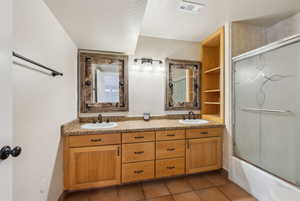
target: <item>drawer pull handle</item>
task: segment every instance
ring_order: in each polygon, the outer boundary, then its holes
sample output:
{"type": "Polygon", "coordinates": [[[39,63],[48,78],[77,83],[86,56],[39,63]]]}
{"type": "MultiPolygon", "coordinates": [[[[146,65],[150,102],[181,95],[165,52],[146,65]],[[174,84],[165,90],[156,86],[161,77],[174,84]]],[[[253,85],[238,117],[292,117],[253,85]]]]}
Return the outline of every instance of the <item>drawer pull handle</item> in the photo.
{"type": "Polygon", "coordinates": [[[89,141],[94,142],[101,142],[103,140],[100,138],[98,139],[92,139],[89,141]]]}
{"type": "Polygon", "coordinates": [[[175,166],[167,166],[167,169],[171,169],[170,170],[175,168],[175,166]]]}
{"type": "Polygon", "coordinates": [[[139,152],[134,152],[134,154],[143,154],[145,152],[143,151],[137,151],[139,152]]]}
{"type": "Polygon", "coordinates": [[[120,146],[118,146],[117,151],[117,156],[120,156],[120,146]]]}
{"type": "Polygon", "coordinates": [[[133,172],[136,174],[140,174],[144,172],[144,170],[137,170],[133,172]]]}
{"type": "Polygon", "coordinates": [[[174,137],[176,135],[174,134],[167,134],[168,137],[174,137]]]}
{"type": "Polygon", "coordinates": [[[210,134],[207,132],[200,132],[200,134],[210,134]]]}
{"type": "Polygon", "coordinates": [[[177,149],[173,148],[168,148],[167,151],[175,151],[177,149]]]}
{"type": "Polygon", "coordinates": [[[138,139],[143,139],[145,137],[143,136],[136,136],[133,138],[138,139]]]}

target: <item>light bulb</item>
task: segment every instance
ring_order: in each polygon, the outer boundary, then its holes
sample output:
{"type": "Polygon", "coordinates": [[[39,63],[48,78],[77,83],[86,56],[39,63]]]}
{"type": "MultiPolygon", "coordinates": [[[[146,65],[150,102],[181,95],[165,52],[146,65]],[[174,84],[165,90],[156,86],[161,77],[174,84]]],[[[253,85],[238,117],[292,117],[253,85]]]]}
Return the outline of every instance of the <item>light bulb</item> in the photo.
{"type": "Polygon", "coordinates": [[[152,66],[151,63],[145,63],[145,68],[144,66],[145,70],[146,71],[151,71],[152,70],[152,66]]]}

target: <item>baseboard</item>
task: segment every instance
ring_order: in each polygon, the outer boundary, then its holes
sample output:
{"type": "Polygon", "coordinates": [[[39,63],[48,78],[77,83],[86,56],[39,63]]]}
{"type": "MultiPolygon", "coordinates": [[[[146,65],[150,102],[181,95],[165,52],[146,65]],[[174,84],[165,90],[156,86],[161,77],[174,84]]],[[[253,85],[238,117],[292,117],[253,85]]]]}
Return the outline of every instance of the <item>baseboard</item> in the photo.
{"type": "Polygon", "coordinates": [[[227,179],[229,175],[228,170],[227,170],[223,168],[221,170],[220,168],[220,173],[226,177],[227,179]]]}
{"type": "Polygon", "coordinates": [[[57,201],[64,201],[66,196],[66,191],[64,191],[60,196],[57,201]]]}

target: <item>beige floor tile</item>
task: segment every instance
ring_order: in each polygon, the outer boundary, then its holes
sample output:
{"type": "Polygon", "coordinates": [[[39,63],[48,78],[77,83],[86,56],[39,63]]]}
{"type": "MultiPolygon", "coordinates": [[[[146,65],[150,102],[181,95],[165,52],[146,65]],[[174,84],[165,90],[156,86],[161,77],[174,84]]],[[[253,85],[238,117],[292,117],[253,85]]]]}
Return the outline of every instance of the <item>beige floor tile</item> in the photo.
{"type": "Polygon", "coordinates": [[[224,176],[219,173],[211,173],[207,175],[206,176],[206,177],[209,181],[215,185],[224,185],[229,183],[230,181],[224,176]]]}
{"type": "Polygon", "coordinates": [[[92,190],[89,196],[89,201],[118,201],[118,195],[116,187],[110,187],[112,188],[108,188],[98,189],[92,190]]]}
{"type": "Polygon", "coordinates": [[[170,194],[169,196],[165,196],[151,199],[147,200],[148,201],[174,201],[172,196],[170,194]]]}
{"type": "Polygon", "coordinates": [[[198,190],[206,188],[212,187],[215,185],[213,184],[203,175],[193,175],[188,177],[187,176],[187,180],[194,190],[198,190]]]}
{"type": "Polygon", "coordinates": [[[220,190],[232,201],[256,201],[256,199],[254,198],[244,190],[237,185],[232,183],[231,184],[227,184],[223,186],[219,187],[219,191],[220,190]]]}
{"type": "Polygon", "coordinates": [[[119,200],[122,201],[136,201],[145,199],[144,196],[141,184],[131,184],[129,185],[121,186],[119,189],[119,200]]]}
{"type": "Polygon", "coordinates": [[[175,201],[201,201],[201,199],[197,196],[195,192],[189,192],[185,193],[173,195],[175,201]]]}
{"type": "Polygon", "coordinates": [[[205,189],[198,191],[196,191],[196,193],[200,198],[203,201],[230,201],[223,193],[216,188],[207,188],[209,189],[205,189]]]}
{"type": "Polygon", "coordinates": [[[152,198],[159,197],[163,196],[168,195],[170,194],[166,186],[163,181],[154,181],[150,182],[147,182],[143,183],[143,186],[144,192],[146,199],[150,199],[152,198]]]}
{"type": "Polygon", "coordinates": [[[64,201],[88,201],[89,199],[89,197],[90,191],[82,191],[80,192],[76,192],[70,193],[65,197],[64,201]]]}
{"type": "Polygon", "coordinates": [[[176,179],[172,179],[168,180],[165,182],[169,190],[172,194],[181,193],[192,191],[192,189],[188,182],[187,182],[185,178],[174,178],[176,179]]]}

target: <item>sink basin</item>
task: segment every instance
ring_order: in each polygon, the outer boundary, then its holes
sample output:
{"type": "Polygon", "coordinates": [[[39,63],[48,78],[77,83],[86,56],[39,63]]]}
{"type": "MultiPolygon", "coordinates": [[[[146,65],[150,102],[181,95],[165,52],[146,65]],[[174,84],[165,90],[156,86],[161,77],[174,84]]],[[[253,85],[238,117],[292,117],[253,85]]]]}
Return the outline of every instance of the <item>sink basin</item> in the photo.
{"type": "Polygon", "coordinates": [[[205,124],[209,122],[207,120],[199,119],[186,119],[184,120],[179,120],[180,123],[185,124],[195,125],[198,124],[205,124]]]}
{"type": "Polygon", "coordinates": [[[100,129],[104,129],[116,127],[118,124],[115,122],[110,122],[108,123],[105,122],[101,123],[89,123],[81,125],[81,128],[84,129],[94,129],[92,130],[100,129]]]}

